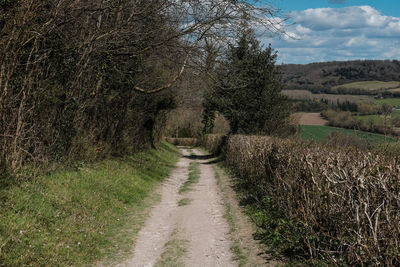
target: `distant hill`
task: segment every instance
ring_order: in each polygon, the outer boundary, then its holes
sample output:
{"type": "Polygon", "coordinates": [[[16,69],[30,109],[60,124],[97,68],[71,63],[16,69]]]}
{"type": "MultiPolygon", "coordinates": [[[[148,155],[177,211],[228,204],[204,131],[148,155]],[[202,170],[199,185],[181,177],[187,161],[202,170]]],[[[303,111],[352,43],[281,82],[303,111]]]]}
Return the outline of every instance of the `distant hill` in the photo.
{"type": "Polygon", "coordinates": [[[332,87],[355,82],[368,81],[382,81],[386,82],[393,81],[400,81],[400,61],[396,60],[359,60],[355,61],[341,61],[333,62],[313,63],[305,65],[294,64],[282,65],[279,66],[281,72],[285,90],[293,90],[298,89],[308,90],[314,92],[331,92],[332,87]]]}

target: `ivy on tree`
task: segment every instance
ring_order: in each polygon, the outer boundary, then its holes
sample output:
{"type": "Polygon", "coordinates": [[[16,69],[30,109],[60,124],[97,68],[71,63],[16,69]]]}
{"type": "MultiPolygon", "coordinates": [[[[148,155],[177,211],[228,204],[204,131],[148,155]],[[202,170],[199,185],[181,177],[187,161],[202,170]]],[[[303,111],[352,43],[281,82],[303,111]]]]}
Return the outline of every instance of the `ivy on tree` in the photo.
{"type": "Polygon", "coordinates": [[[216,77],[212,92],[207,94],[205,98],[204,105],[203,122],[205,126],[204,132],[208,133],[212,130],[214,115],[216,111],[222,114],[229,122],[232,134],[242,133],[245,134],[271,134],[276,133],[285,128],[290,114],[290,107],[286,97],[281,94],[282,86],[277,70],[275,66],[277,54],[270,46],[264,49],[256,38],[253,30],[248,29],[243,32],[236,45],[231,45],[228,50],[226,58],[216,67],[216,77]]]}

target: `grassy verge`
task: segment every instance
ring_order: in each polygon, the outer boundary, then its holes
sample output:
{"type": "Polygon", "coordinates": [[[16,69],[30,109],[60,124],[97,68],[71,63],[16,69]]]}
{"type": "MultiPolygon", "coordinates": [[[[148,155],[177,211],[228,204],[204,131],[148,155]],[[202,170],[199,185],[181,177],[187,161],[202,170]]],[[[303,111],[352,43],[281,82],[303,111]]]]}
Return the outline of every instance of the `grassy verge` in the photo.
{"type": "Polygon", "coordinates": [[[160,182],[167,177],[177,160],[179,153],[173,146],[163,143],[159,150],[151,150],[120,159],[107,160],[94,164],[80,167],[78,171],[58,171],[46,176],[37,177],[35,180],[0,190],[0,266],[76,266],[89,264],[124,250],[128,251],[133,244],[134,237],[119,234],[132,227],[130,219],[143,213],[145,201],[155,190],[160,182]]]}
{"type": "Polygon", "coordinates": [[[181,194],[185,192],[193,190],[192,189],[193,185],[197,183],[200,177],[199,163],[197,162],[191,162],[189,166],[189,176],[187,181],[183,184],[179,190],[180,195],[181,194]]]}

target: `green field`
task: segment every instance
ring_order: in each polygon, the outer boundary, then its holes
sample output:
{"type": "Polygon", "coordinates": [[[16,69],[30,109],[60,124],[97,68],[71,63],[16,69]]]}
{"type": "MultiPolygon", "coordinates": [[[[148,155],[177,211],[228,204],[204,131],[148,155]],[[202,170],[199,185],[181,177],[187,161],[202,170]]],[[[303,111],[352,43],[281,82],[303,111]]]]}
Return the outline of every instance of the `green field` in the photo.
{"type": "MultiPolygon", "coordinates": [[[[371,120],[375,123],[378,124],[382,124],[384,123],[384,119],[382,115],[377,115],[378,114],[374,115],[354,115],[354,119],[355,118],[362,121],[366,122],[371,120]]],[[[390,118],[388,118],[388,121],[390,121],[390,118]]]]}
{"type": "MultiPolygon", "coordinates": [[[[372,120],[375,123],[379,125],[384,125],[385,119],[383,115],[376,114],[374,115],[361,115],[353,114],[354,118],[361,121],[367,122],[372,120]]],[[[395,117],[400,117],[400,111],[396,111],[392,113],[392,115],[387,117],[387,125],[391,126],[392,124],[392,119],[397,118],[395,117]]]]}
{"type": "Polygon", "coordinates": [[[333,87],[335,89],[340,89],[338,88],[345,89],[359,89],[371,91],[384,90],[394,89],[400,87],[400,82],[396,81],[387,82],[377,81],[367,81],[363,82],[356,82],[333,87]]]}
{"type": "Polygon", "coordinates": [[[384,142],[392,143],[398,141],[394,138],[390,137],[386,137],[383,135],[378,134],[370,133],[354,130],[339,128],[327,126],[313,126],[303,125],[300,126],[301,130],[301,134],[302,138],[308,140],[312,139],[318,142],[322,141],[325,138],[329,136],[332,132],[337,131],[345,134],[354,135],[362,139],[366,139],[373,143],[386,143],[384,142]]]}
{"type": "Polygon", "coordinates": [[[380,99],[375,101],[375,104],[378,105],[383,105],[385,103],[390,105],[394,107],[400,108],[400,98],[387,98],[385,99],[380,99]]]}

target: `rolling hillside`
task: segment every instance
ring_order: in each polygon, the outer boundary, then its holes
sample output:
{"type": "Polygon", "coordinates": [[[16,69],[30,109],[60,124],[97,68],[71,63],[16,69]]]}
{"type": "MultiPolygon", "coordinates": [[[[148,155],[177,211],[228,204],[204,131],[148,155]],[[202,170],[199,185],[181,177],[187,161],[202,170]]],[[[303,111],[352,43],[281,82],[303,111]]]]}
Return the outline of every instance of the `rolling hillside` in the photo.
{"type": "Polygon", "coordinates": [[[287,64],[289,65],[281,65],[280,70],[282,74],[282,78],[285,90],[303,89],[315,92],[329,92],[333,87],[356,82],[369,81],[381,81],[385,82],[396,81],[400,81],[400,62],[396,60],[391,61],[387,60],[369,60],[359,61],[333,62],[313,63],[305,65],[287,64]]]}

